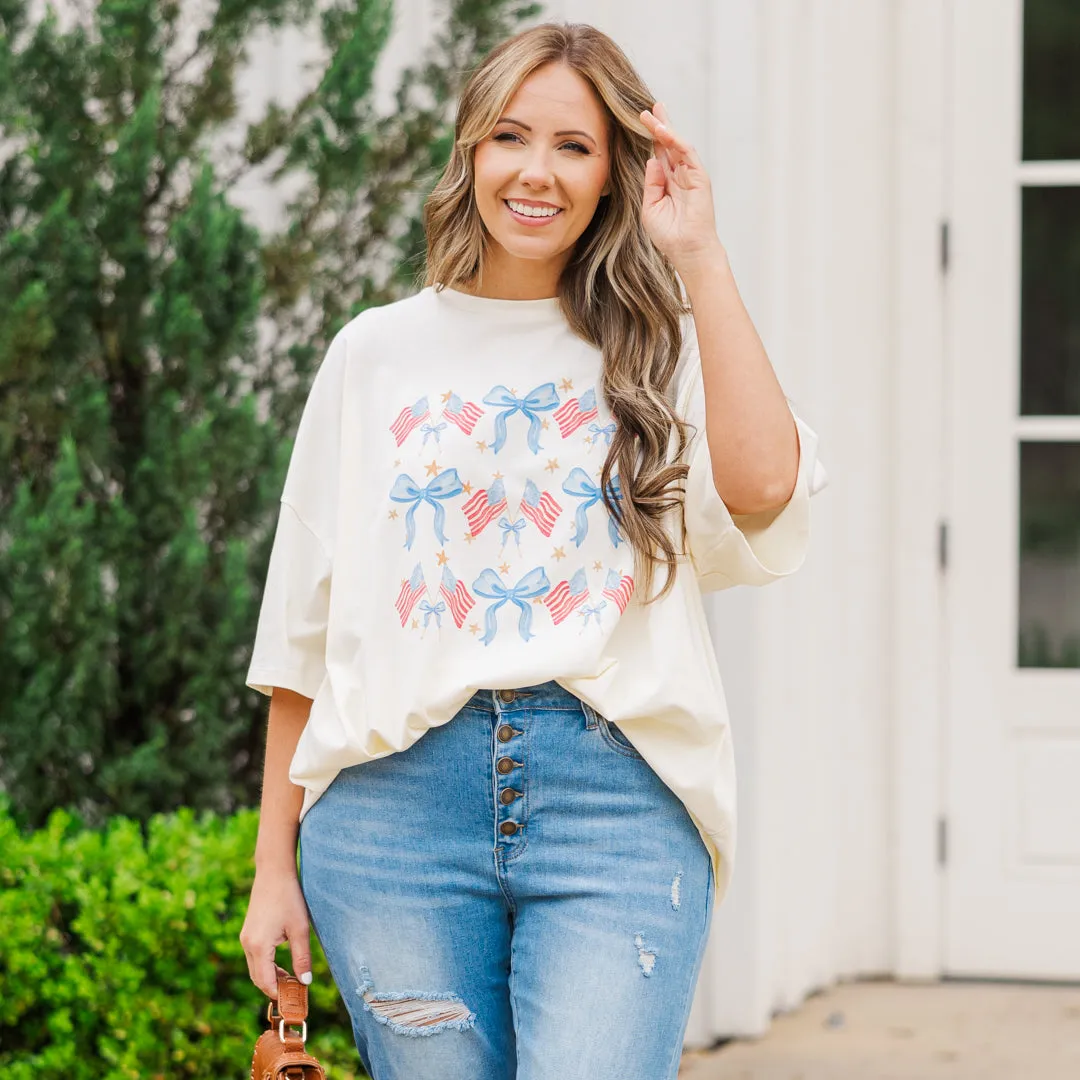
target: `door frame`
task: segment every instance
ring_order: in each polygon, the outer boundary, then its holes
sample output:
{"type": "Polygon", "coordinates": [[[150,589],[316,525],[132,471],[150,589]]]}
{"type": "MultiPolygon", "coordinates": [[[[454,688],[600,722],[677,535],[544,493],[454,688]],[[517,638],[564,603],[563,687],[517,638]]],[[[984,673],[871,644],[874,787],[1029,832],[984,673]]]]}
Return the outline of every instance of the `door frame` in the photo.
{"type": "Polygon", "coordinates": [[[949,450],[948,429],[948,268],[943,263],[943,232],[950,215],[949,175],[953,0],[929,5],[921,0],[895,0],[894,162],[892,211],[895,276],[891,354],[893,546],[889,563],[893,644],[890,730],[892,754],[892,968],[898,979],[938,979],[943,973],[944,941],[942,848],[948,846],[943,814],[946,803],[944,757],[948,667],[946,651],[948,610],[947,569],[942,568],[942,547],[947,548],[949,450]]]}

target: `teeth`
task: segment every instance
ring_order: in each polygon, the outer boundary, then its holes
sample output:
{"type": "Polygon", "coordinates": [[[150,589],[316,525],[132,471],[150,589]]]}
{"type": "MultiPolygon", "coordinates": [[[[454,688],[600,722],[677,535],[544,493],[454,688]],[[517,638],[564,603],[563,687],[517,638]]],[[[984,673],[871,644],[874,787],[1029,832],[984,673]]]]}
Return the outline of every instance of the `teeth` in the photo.
{"type": "Polygon", "coordinates": [[[539,217],[552,217],[559,212],[559,208],[552,208],[532,207],[519,203],[507,200],[508,205],[515,211],[526,216],[539,217]]]}

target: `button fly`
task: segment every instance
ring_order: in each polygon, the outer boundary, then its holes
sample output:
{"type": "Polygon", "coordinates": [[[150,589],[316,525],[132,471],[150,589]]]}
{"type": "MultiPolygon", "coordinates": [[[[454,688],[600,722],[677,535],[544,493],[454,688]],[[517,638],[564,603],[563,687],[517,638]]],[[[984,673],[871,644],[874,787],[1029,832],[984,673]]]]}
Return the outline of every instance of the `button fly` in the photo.
{"type": "Polygon", "coordinates": [[[513,821],[505,821],[500,824],[499,829],[500,833],[507,836],[515,834],[519,829],[520,827],[518,823],[513,821]]]}
{"type": "Polygon", "coordinates": [[[500,801],[503,805],[507,805],[514,801],[516,798],[520,797],[522,793],[512,788],[508,788],[503,790],[500,795],[500,801]]]}
{"type": "Polygon", "coordinates": [[[497,736],[500,742],[507,742],[512,739],[516,731],[509,725],[504,724],[499,727],[497,731],[497,736]]]}
{"type": "Polygon", "coordinates": [[[510,703],[514,701],[517,695],[516,689],[503,689],[498,691],[498,694],[501,701],[505,703],[510,703]]]}

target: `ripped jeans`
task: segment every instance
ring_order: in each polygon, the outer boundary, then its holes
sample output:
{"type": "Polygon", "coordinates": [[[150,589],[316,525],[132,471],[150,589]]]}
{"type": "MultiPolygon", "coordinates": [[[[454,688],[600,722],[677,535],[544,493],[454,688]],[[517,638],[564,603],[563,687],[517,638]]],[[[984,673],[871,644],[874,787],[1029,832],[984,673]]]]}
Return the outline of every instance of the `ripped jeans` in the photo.
{"type": "Polygon", "coordinates": [[[350,1015],[359,1058],[375,1080],[674,1080],[710,925],[714,893],[710,856],[686,809],[615,726],[554,681],[513,690],[479,690],[447,724],[430,729],[407,750],[342,770],[300,823],[300,879],[311,920],[350,1015]]]}

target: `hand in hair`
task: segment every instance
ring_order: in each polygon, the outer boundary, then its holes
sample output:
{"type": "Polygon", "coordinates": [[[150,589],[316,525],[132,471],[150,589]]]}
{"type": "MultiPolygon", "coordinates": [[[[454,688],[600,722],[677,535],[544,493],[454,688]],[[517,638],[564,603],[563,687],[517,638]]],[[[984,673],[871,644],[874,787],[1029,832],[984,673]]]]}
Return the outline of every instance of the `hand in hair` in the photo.
{"type": "Polygon", "coordinates": [[[726,256],[716,231],[710,179],[695,148],[671,129],[666,108],[658,101],[651,110],[643,110],[639,116],[652,135],[655,152],[646,164],[642,210],[642,224],[648,236],[679,272],[704,259],[726,256]]]}

